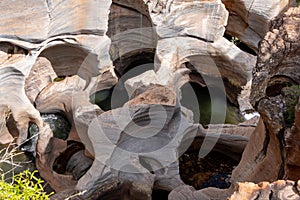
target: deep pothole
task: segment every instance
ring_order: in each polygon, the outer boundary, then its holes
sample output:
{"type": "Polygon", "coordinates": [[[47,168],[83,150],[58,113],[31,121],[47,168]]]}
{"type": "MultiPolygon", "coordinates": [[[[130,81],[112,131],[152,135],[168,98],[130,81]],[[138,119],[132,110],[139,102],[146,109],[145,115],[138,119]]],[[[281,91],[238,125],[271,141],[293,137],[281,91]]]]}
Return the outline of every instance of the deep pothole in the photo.
{"type": "Polygon", "coordinates": [[[123,62],[124,66],[122,68],[122,72],[118,72],[118,70],[115,70],[119,77],[119,80],[117,84],[111,88],[98,91],[94,93],[90,96],[90,102],[97,105],[104,111],[106,111],[122,107],[122,106],[132,98],[128,93],[125,86],[125,82],[130,79],[135,77],[149,70],[154,70],[154,54],[150,53],[143,53],[143,52],[139,54],[131,56],[131,57],[122,61],[120,60],[116,61],[116,63],[123,62]]]}
{"type": "MultiPolygon", "coordinates": [[[[41,113],[41,117],[46,124],[47,122],[49,126],[53,133],[53,136],[60,139],[65,140],[68,138],[70,130],[71,130],[71,125],[67,119],[62,115],[58,113],[52,113],[44,114],[46,113],[42,114],[41,113]]],[[[29,125],[28,133],[28,137],[26,142],[20,146],[21,150],[26,152],[35,154],[36,146],[38,138],[39,131],[37,125],[33,123],[29,125]]]]}
{"type": "Polygon", "coordinates": [[[226,99],[226,95],[221,93],[223,92],[217,88],[210,88],[214,90],[217,90],[216,94],[221,94],[217,95],[212,96],[208,88],[207,87],[203,87],[199,84],[192,82],[188,82],[181,87],[182,96],[181,101],[181,105],[193,112],[193,118],[195,123],[199,123],[205,126],[211,123],[212,115],[212,99],[219,102],[217,104],[226,104],[226,109],[224,114],[222,110],[216,110],[213,117],[224,117],[224,123],[233,124],[237,124],[245,120],[244,119],[238,108],[226,99]],[[222,98],[223,94],[225,98],[222,98]]]}
{"type": "Polygon", "coordinates": [[[168,200],[168,196],[170,192],[165,190],[159,189],[153,189],[152,194],[152,200],[168,200]]]}
{"type": "Polygon", "coordinates": [[[91,166],[94,160],[86,156],[84,152],[85,148],[83,144],[79,142],[73,141],[68,141],[67,144],[67,149],[58,156],[55,160],[52,169],[56,172],[60,174],[68,175],[72,175],[74,179],[74,180],[78,180],[88,171],[91,166]]]}
{"type": "Polygon", "coordinates": [[[199,158],[198,151],[189,151],[189,150],[183,154],[179,159],[180,175],[183,182],[194,187],[197,190],[209,187],[214,187],[222,189],[228,188],[231,185],[230,180],[231,174],[234,168],[238,165],[238,161],[235,160],[221,153],[214,151],[212,151],[207,155],[203,158],[199,158]]]}

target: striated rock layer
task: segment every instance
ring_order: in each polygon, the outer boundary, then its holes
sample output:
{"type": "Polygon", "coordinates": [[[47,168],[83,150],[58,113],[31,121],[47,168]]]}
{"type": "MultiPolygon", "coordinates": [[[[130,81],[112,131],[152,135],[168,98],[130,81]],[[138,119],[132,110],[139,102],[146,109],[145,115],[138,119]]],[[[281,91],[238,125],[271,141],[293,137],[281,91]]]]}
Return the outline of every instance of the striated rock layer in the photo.
{"type": "Polygon", "coordinates": [[[37,0],[29,6],[22,0],[13,1],[1,0],[0,5],[3,11],[0,22],[0,142],[7,143],[14,141],[20,146],[28,137],[28,129],[31,124],[37,124],[39,134],[36,149],[36,165],[41,175],[57,193],[51,198],[58,199],[84,191],[78,198],[87,199],[151,199],[154,190],[170,192],[169,199],[238,199],[245,194],[250,198],[273,194],[277,197],[298,195],[298,188],[289,181],[255,184],[264,181],[272,182],[278,179],[298,180],[300,175],[299,147],[300,117],[299,86],[300,82],[299,67],[299,8],[292,8],[280,15],[293,2],[287,1],[229,1],[213,0],[209,1],[169,0],[126,1],[119,0],[71,1],[37,0]],[[180,176],[178,159],[189,147],[194,140],[199,145],[199,156],[203,157],[213,150],[224,154],[241,162],[232,173],[231,181],[232,185],[229,189],[206,188],[198,191],[184,184],[180,176]],[[187,97],[192,107],[204,102],[198,99],[195,90],[185,91],[183,85],[193,83],[208,90],[211,100],[211,124],[204,128],[199,120],[194,120],[197,115],[183,105],[182,99],[187,97]],[[245,112],[253,109],[249,101],[250,86],[252,82],[251,104],[262,116],[257,124],[222,125],[225,121],[227,100],[234,106],[245,112]],[[72,127],[66,139],[55,138],[48,124],[42,120],[41,113],[59,113],[68,120],[72,127]],[[258,57],[242,50],[222,36],[226,33],[237,36],[251,48],[258,52],[258,57]]]}

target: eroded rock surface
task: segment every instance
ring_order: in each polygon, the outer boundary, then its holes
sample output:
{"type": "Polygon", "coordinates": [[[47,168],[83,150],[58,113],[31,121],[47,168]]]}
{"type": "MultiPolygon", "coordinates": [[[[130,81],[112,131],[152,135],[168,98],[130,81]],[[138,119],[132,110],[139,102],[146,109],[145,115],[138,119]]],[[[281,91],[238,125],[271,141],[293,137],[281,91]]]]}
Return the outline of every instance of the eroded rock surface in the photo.
{"type": "Polygon", "coordinates": [[[238,183],[236,186],[236,190],[229,199],[229,200],[250,199],[254,199],[254,198],[259,200],[268,199],[272,200],[279,199],[299,199],[299,182],[287,181],[279,180],[272,183],[267,182],[263,182],[256,184],[247,182],[243,183],[238,183]]]}
{"type": "Polygon", "coordinates": [[[229,12],[228,25],[226,28],[227,33],[238,38],[240,40],[247,44],[247,45],[258,53],[258,44],[260,40],[264,38],[265,34],[269,31],[269,27],[272,19],[280,14],[286,10],[294,1],[286,0],[282,1],[278,0],[256,1],[246,0],[235,1],[227,0],[222,0],[229,12]]]}
{"type": "Polygon", "coordinates": [[[287,178],[295,181],[299,179],[299,175],[297,175],[298,163],[293,161],[297,159],[292,152],[297,152],[297,145],[289,143],[290,138],[297,138],[297,118],[293,118],[291,126],[294,128],[289,128],[289,124],[287,118],[288,113],[293,113],[297,114],[296,106],[299,95],[296,90],[299,86],[299,42],[299,11],[299,7],[289,9],[283,16],[276,19],[272,22],[272,27],[260,44],[260,52],[258,56],[258,61],[254,71],[253,89],[251,95],[252,103],[258,111],[262,118],[261,125],[266,127],[253,134],[242,160],[238,168],[233,172],[233,176],[238,181],[273,181],[277,179],[287,178]],[[292,94],[294,100],[287,99],[287,88],[294,88],[292,94]],[[261,164],[274,166],[269,170],[262,170],[261,164]],[[245,169],[250,169],[249,176],[245,175],[245,169]],[[294,101],[293,106],[288,108],[289,101],[294,101]],[[259,170],[264,178],[254,177],[260,174],[259,170]],[[262,146],[255,146],[260,143],[262,146]],[[254,155],[246,155],[250,153],[254,155]]]}
{"type": "Polygon", "coordinates": [[[4,13],[0,17],[0,143],[9,143],[16,138],[18,145],[28,138],[28,127],[33,123],[37,125],[39,133],[36,149],[36,164],[40,174],[57,193],[52,199],[61,199],[81,191],[86,191],[77,197],[84,199],[110,198],[137,199],[151,199],[152,190],[172,191],[168,199],[225,199],[233,194],[232,199],[238,199],[247,189],[247,195],[252,198],[260,191],[262,196],[272,193],[278,198],[287,195],[296,196],[295,188],[290,181],[280,181],[270,184],[236,183],[245,181],[260,182],[287,178],[295,181],[300,178],[299,145],[300,116],[298,94],[300,81],[299,68],[299,8],[291,8],[282,16],[271,22],[272,18],[278,15],[289,6],[290,1],[223,1],[219,0],[205,1],[156,0],[140,1],[103,0],[91,1],[35,1],[31,7],[20,0],[14,2],[3,0],[0,5],[4,13]],[[180,177],[178,157],[188,149],[193,141],[200,150],[199,155],[204,157],[211,150],[225,154],[241,163],[235,169],[230,180],[233,185],[228,189],[207,188],[198,191],[184,184],[180,177]],[[214,105],[217,114],[216,125],[203,126],[193,119],[194,114],[179,102],[183,98],[182,85],[193,82],[213,92],[223,94],[223,101],[219,98],[214,105]],[[258,124],[222,125],[226,112],[226,99],[243,111],[252,109],[249,103],[249,94],[256,57],[242,50],[223,37],[226,30],[230,34],[238,37],[256,51],[258,47],[258,61],[255,68],[251,99],[253,107],[261,114],[258,124]],[[60,113],[70,122],[71,130],[66,138],[55,138],[50,128],[41,118],[41,113],[60,113]],[[121,92],[128,93],[128,100],[114,107],[114,99],[123,98],[121,92]],[[100,105],[110,102],[105,109],[100,105]],[[135,70],[143,65],[148,65],[140,70],[135,70]],[[257,42],[264,37],[259,47],[257,42]],[[264,38],[270,24],[271,28],[264,38]]]}

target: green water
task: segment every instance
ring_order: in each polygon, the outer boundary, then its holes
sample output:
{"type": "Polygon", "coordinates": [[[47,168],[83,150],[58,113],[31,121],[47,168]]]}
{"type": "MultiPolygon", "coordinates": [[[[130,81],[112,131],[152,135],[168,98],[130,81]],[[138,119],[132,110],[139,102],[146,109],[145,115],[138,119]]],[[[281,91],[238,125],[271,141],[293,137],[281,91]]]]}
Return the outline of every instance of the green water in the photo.
{"type": "MultiPolygon", "coordinates": [[[[0,174],[8,174],[4,177],[10,177],[14,174],[18,173],[27,169],[31,171],[35,170],[34,158],[36,145],[38,137],[38,129],[35,124],[31,124],[28,131],[28,136],[29,140],[20,146],[19,148],[10,146],[10,149],[14,148],[15,152],[13,155],[18,154],[17,156],[8,156],[5,162],[4,157],[8,145],[0,145],[0,149],[3,150],[0,154],[0,174]],[[11,163],[14,163],[18,165],[12,165],[11,163]],[[13,172],[10,170],[14,168],[13,172]]],[[[42,114],[41,116],[44,122],[48,123],[55,137],[65,140],[67,138],[71,128],[71,126],[65,118],[59,114],[42,114]]],[[[10,155],[7,152],[6,155],[10,155]]]]}
{"type": "MultiPolygon", "coordinates": [[[[67,120],[62,116],[59,114],[41,114],[41,116],[44,122],[48,123],[53,133],[53,136],[57,138],[65,140],[67,138],[71,128],[71,126],[67,120]]],[[[21,149],[25,151],[34,153],[35,151],[35,147],[37,142],[38,136],[37,138],[38,132],[38,128],[35,124],[31,124],[28,131],[28,138],[32,138],[27,142],[23,145],[21,145],[21,149]]]]}
{"type": "MultiPolygon", "coordinates": [[[[181,104],[185,107],[192,111],[194,115],[194,121],[202,124],[203,125],[208,125],[211,120],[211,112],[212,100],[210,96],[209,90],[205,87],[201,87],[201,86],[195,83],[188,83],[181,87],[182,95],[181,104]]],[[[224,123],[237,124],[243,121],[243,117],[239,111],[239,109],[232,104],[227,100],[226,102],[223,101],[221,91],[220,92],[220,96],[216,95],[214,98],[216,105],[222,107],[221,103],[222,104],[226,103],[226,114],[224,123]]],[[[216,107],[215,111],[215,115],[219,115],[222,116],[222,109],[217,109],[216,107]]]]}

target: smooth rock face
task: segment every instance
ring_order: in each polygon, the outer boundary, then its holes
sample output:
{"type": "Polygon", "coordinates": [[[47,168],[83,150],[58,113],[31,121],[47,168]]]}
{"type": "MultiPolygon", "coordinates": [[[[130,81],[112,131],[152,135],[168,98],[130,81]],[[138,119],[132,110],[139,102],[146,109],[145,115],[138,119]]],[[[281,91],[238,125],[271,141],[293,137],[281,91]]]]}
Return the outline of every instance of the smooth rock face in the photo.
{"type": "Polygon", "coordinates": [[[17,37],[22,38],[26,40],[44,40],[48,35],[48,30],[50,19],[48,14],[47,1],[42,1],[40,0],[30,3],[35,5],[28,6],[28,2],[22,1],[15,1],[13,6],[9,0],[4,0],[6,1],[1,1],[0,5],[2,13],[1,18],[0,30],[2,38],[6,38],[17,37]],[[13,25],[14,28],[12,28],[12,23],[13,25]]]}
{"type": "MultiPolygon", "coordinates": [[[[289,5],[289,1],[229,1],[213,0],[209,1],[171,0],[116,0],[112,2],[107,0],[84,1],[76,0],[38,0],[33,2],[1,0],[0,5],[1,10],[0,23],[0,143],[9,143],[16,137],[19,145],[28,137],[28,128],[31,123],[37,124],[39,134],[36,150],[36,165],[40,174],[57,193],[52,199],[63,199],[82,190],[87,191],[77,197],[84,199],[151,199],[152,191],[158,189],[170,191],[169,199],[225,199],[233,194],[232,199],[238,199],[245,192],[251,199],[258,189],[268,194],[272,191],[278,198],[284,195],[295,195],[290,181],[269,184],[267,188],[262,185],[237,183],[242,181],[273,181],[279,178],[299,179],[299,133],[300,127],[299,102],[290,101],[288,91],[282,90],[286,86],[299,85],[299,8],[292,8],[281,17],[269,23],[271,19],[279,14],[289,5]],[[254,73],[252,103],[262,116],[256,127],[243,124],[234,126],[215,125],[204,129],[200,124],[193,122],[193,114],[179,103],[182,96],[180,89],[184,84],[192,82],[204,87],[215,87],[222,91],[233,105],[251,109],[248,100],[253,68],[255,67],[256,57],[240,49],[223,37],[225,31],[239,38],[253,49],[257,51],[257,44],[267,31],[270,23],[271,29],[259,46],[258,61],[254,73]],[[226,190],[208,188],[197,191],[183,183],[180,177],[178,158],[190,145],[194,138],[203,146],[201,153],[204,157],[210,150],[226,153],[230,157],[238,160],[244,152],[240,163],[233,172],[231,180],[233,186],[226,190]],[[40,113],[61,113],[71,124],[70,133],[62,138],[55,138],[48,124],[44,123],[40,113]],[[122,98],[115,85],[127,88],[130,98],[123,104],[105,111],[91,102],[91,96],[101,93],[101,101],[107,100],[111,94],[113,98],[122,98]],[[152,64],[136,73],[134,69],[146,64],[152,64]],[[286,128],[286,114],[293,122],[286,128]],[[294,116],[287,108],[296,107],[294,116]]],[[[216,108],[226,113],[225,104],[216,108]]]]}
{"type": "Polygon", "coordinates": [[[234,0],[236,1],[228,0],[222,0],[226,7],[229,12],[228,24],[226,28],[227,33],[233,36],[238,37],[241,41],[245,43],[256,52],[258,51],[258,45],[259,41],[263,38],[268,31],[272,19],[277,16],[288,8],[288,6],[294,1],[286,0],[271,0],[263,1],[241,0],[234,0]]]}
{"type": "Polygon", "coordinates": [[[108,18],[108,14],[110,3],[109,1],[92,1],[83,3],[82,1],[74,0],[70,1],[60,0],[48,0],[44,1],[40,0],[30,2],[31,6],[28,6],[28,2],[21,1],[15,1],[12,7],[11,1],[3,0],[0,5],[2,9],[0,32],[3,38],[20,38],[27,41],[34,42],[39,41],[39,42],[51,37],[64,34],[78,34],[82,33],[87,34],[104,35],[107,29],[108,18]],[[14,28],[11,28],[12,24],[14,28]]]}
{"type": "Polygon", "coordinates": [[[176,188],[169,196],[172,199],[189,199],[182,196],[190,196],[196,199],[211,199],[214,194],[215,199],[267,199],[299,199],[299,189],[296,183],[292,181],[282,181],[280,180],[270,184],[265,182],[259,183],[266,180],[271,182],[282,178],[295,180],[299,180],[299,161],[298,156],[299,118],[299,69],[299,64],[295,60],[299,58],[299,33],[294,31],[299,29],[299,8],[290,8],[283,16],[276,19],[272,22],[272,27],[260,44],[257,64],[254,70],[254,75],[251,98],[253,106],[260,113],[261,118],[255,130],[252,134],[239,164],[232,173],[231,181],[234,187],[227,190],[215,191],[209,188],[205,190],[195,191],[181,187],[176,188]],[[292,123],[287,120],[287,115],[293,116],[292,123]],[[250,181],[255,183],[247,183],[250,181]]]}
{"type": "Polygon", "coordinates": [[[148,3],[150,8],[149,11],[154,24],[157,26],[157,33],[160,37],[165,38],[183,36],[188,36],[192,37],[199,38],[206,41],[215,41],[222,37],[227,23],[228,13],[224,6],[220,0],[210,1],[209,2],[200,0],[189,2],[191,1],[175,1],[170,2],[158,1],[151,1],[148,3]]]}
{"type": "Polygon", "coordinates": [[[25,91],[27,96],[32,103],[35,102],[36,98],[41,91],[57,77],[57,76],[51,65],[51,63],[47,59],[43,57],[39,57],[32,68],[32,69],[25,81],[25,91]]]}
{"type": "Polygon", "coordinates": [[[162,80],[163,84],[175,85],[179,88],[185,83],[189,81],[196,82],[210,87],[212,85],[222,90],[226,90],[226,94],[230,101],[237,104],[237,98],[242,86],[246,85],[252,76],[252,69],[255,65],[256,57],[242,51],[224,38],[221,38],[213,43],[209,43],[189,37],[178,37],[174,38],[163,39],[158,41],[157,57],[160,62],[156,69],[159,80],[162,80]],[[181,67],[184,63],[186,67],[181,67]],[[192,74],[196,74],[194,79],[192,74]],[[203,78],[199,78],[200,75],[203,78]]]}
{"type": "Polygon", "coordinates": [[[241,160],[238,166],[233,170],[232,175],[231,181],[234,182],[252,181],[256,182],[267,181],[265,180],[273,181],[277,179],[280,168],[282,164],[280,148],[279,147],[279,142],[277,138],[266,131],[266,128],[261,118],[255,130],[252,134],[249,141],[253,141],[246,146],[246,147],[241,160]],[[268,166],[273,166],[272,168],[268,168],[268,166]]]}

